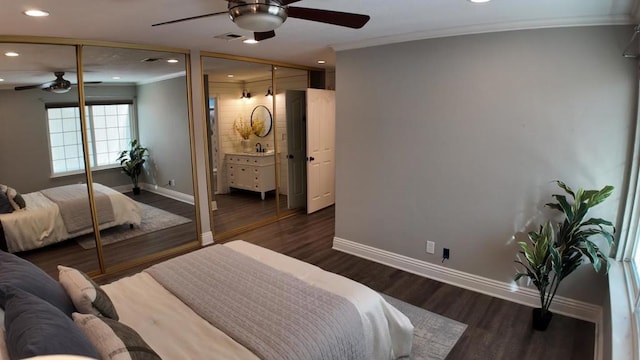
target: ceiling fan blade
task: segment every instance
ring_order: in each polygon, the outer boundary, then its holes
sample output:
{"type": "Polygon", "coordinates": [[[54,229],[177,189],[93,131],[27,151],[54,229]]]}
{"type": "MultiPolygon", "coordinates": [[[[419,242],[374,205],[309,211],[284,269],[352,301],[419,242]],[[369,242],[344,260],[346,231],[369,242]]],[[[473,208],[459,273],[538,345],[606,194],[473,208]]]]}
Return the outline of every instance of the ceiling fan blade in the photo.
{"type": "Polygon", "coordinates": [[[43,89],[49,87],[54,84],[55,84],[55,81],[51,81],[51,82],[44,83],[42,84],[34,85],[18,86],[13,89],[19,91],[21,90],[36,89],[43,89]]]}
{"type": "Polygon", "coordinates": [[[203,18],[207,17],[216,16],[214,15],[228,14],[228,11],[224,11],[220,12],[212,13],[201,15],[184,18],[169,21],[153,24],[151,25],[153,26],[157,26],[175,23],[186,21],[203,18]]]}
{"type": "Polygon", "coordinates": [[[275,37],[275,31],[271,30],[273,31],[261,32],[254,32],[254,40],[259,41],[260,41],[275,37]]]}
{"type": "Polygon", "coordinates": [[[302,0],[281,0],[280,3],[280,4],[284,6],[287,5],[301,1],[302,0]]]}
{"type": "Polygon", "coordinates": [[[331,24],[341,26],[357,29],[362,28],[371,18],[367,15],[349,13],[327,10],[316,9],[296,7],[288,7],[287,11],[288,17],[296,18],[331,24]]]}

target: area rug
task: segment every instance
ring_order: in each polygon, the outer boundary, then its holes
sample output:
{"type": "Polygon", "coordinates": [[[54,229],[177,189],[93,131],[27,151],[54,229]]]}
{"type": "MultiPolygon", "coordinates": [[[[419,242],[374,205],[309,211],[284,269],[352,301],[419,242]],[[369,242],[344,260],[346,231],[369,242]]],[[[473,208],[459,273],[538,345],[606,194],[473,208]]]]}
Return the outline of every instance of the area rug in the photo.
{"type": "Polygon", "coordinates": [[[413,360],[444,360],[453,347],[459,339],[467,327],[467,325],[412,305],[381,293],[384,299],[399,310],[409,318],[414,326],[414,333],[411,358],[413,360]]]}
{"type": "MultiPolygon", "coordinates": [[[[185,217],[174,214],[161,209],[156,208],[147,204],[139,203],[143,209],[143,214],[141,224],[132,228],[128,225],[122,225],[107,229],[101,231],[101,241],[103,245],[107,245],[159,230],[190,222],[192,221],[185,217]]],[[[75,240],[82,248],[87,249],[95,248],[95,239],[93,234],[77,237],[75,240]]]]}

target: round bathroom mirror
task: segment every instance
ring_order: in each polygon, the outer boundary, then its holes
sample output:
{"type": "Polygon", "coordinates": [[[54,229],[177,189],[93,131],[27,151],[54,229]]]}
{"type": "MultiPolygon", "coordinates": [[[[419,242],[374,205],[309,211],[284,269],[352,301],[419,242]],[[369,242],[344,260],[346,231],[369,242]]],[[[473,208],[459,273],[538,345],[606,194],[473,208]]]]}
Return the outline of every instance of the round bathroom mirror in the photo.
{"type": "Polygon", "coordinates": [[[254,108],[251,115],[251,120],[250,118],[252,129],[262,124],[262,129],[260,132],[256,132],[255,135],[259,137],[263,137],[267,136],[270,132],[272,128],[272,116],[270,110],[266,106],[260,105],[254,108]]]}

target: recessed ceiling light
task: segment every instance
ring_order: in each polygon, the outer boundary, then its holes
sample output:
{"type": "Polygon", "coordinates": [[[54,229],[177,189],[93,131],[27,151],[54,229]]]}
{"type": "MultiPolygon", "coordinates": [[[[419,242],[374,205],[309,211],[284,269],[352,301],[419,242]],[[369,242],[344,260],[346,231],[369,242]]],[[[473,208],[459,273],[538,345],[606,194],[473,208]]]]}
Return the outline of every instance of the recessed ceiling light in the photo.
{"type": "Polygon", "coordinates": [[[486,3],[490,1],[491,0],[468,0],[472,3],[486,3]]]}
{"type": "Polygon", "coordinates": [[[19,56],[19,54],[15,52],[7,52],[3,55],[10,57],[15,57],[19,56]]]}
{"type": "Polygon", "coordinates": [[[232,74],[228,74],[227,76],[228,78],[232,78],[235,76],[232,74]]]}
{"type": "Polygon", "coordinates": [[[318,60],[317,63],[320,64],[324,64],[327,62],[324,60],[318,60]]]}
{"type": "Polygon", "coordinates": [[[176,59],[168,59],[167,62],[170,63],[177,63],[180,61],[176,59]]]}
{"type": "Polygon", "coordinates": [[[6,81],[2,78],[0,78],[0,82],[6,81]]]}
{"type": "Polygon", "coordinates": [[[242,43],[249,44],[256,44],[259,42],[254,39],[246,39],[242,41],[244,42],[242,43]]]}
{"type": "Polygon", "coordinates": [[[122,78],[118,76],[117,76],[113,76],[112,79],[114,80],[118,80],[122,78]]]}
{"type": "Polygon", "coordinates": [[[33,17],[45,17],[50,15],[49,12],[41,10],[35,9],[30,9],[25,11],[24,10],[23,14],[33,17]]]}

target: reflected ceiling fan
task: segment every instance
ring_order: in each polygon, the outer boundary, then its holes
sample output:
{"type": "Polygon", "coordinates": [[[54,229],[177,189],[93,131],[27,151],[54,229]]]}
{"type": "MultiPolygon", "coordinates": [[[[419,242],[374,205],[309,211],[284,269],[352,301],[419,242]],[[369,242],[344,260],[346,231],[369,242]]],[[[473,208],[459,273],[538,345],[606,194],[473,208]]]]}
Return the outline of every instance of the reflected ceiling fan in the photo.
{"type": "MultiPolygon", "coordinates": [[[[40,84],[35,85],[19,86],[13,89],[18,91],[22,90],[35,89],[40,89],[51,92],[56,93],[64,93],[68,92],[73,84],[69,81],[63,78],[65,72],[54,72],[56,79],[52,81],[40,84]]],[[[98,84],[102,81],[93,81],[91,82],[84,82],[84,84],[98,84]]]]}
{"type": "Polygon", "coordinates": [[[224,14],[228,14],[232,21],[241,28],[254,32],[254,40],[260,41],[274,37],[276,28],[283,24],[288,17],[320,22],[357,29],[361,28],[369,21],[370,17],[365,15],[335,11],[288,6],[302,0],[226,0],[228,4],[228,10],[223,12],[216,12],[158,23],[151,26],[159,26],[224,14]]]}

